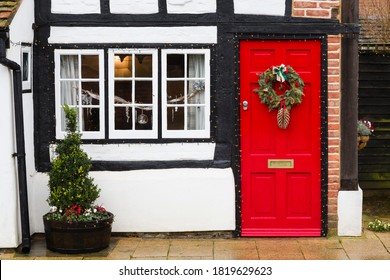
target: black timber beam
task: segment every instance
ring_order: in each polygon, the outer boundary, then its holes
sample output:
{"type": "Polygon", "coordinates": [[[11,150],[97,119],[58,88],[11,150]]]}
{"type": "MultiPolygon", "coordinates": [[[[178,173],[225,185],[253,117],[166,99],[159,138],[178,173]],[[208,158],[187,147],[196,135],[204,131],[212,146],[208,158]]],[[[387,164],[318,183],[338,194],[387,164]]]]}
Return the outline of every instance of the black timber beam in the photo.
{"type": "MultiPolygon", "coordinates": [[[[358,166],[357,133],[358,105],[358,88],[359,66],[358,34],[350,34],[347,36],[343,36],[341,44],[341,117],[341,126],[340,175],[340,189],[345,191],[352,190],[358,190],[358,166]]],[[[342,23],[353,26],[358,24],[359,16],[359,0],[344,0],[342,3],[342,23]]]]}

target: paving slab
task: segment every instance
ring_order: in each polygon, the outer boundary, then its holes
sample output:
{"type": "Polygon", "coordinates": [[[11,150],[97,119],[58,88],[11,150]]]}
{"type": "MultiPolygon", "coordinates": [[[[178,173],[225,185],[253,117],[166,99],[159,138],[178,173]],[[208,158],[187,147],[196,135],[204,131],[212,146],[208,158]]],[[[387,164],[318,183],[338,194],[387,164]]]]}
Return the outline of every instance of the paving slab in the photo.
{"type": "Polygon", "coordinates": [[[378,239],[353,238],[352,238],[342,238],[341,241],[344,248],[349,258],[353,260],[389,260],[390,256],[388,251],[381,241],[378,239]]]}
{"type": "Polygon", "coordinates": [[[390,232],[377,232],[376,235],[381,241],[385,247],[386,247],[389,252],[390,248],[390,232]]]}
{"type": "Polygon", "coordinates": [[[189,240],[175,239],[171,241],[169,253],[169,257],[200,257],[213,258],[213,240],[202,239],[198,240],[189,240]]]}
{"type": "Polygon", "coordinates": [[[304,259],[309,260],[347,260],[348,257],[342,245],[338,239],[314,238],[307,238],[305,239],[298,239],[298,243],[304,256],[304,259]]]}
{"type": "Polygon", "coordinates": [[[303,260],[304,258],[303,254],[299,246],[297,239],[293,238],[259,238],[261,239],[256,239],[256,243],[259,254],[260,260],[303,260]]]}
{"type": "Polygon", "coordinates": [[[259,255],[257,249],[255,240],[218,240],[214,242],[214,259],[219,260],[232,260],[230,259],[239,260],[259,260],[259,255]]]}
{"type": "Polygon", "coordinates": [[[130,256],[133,258],[145,258],[150,257],[148,258],[158,257],[162,257],[166,258],[168,254],[168,246],[157,246],[153,247],[141,247],[137,248],[133,254],[130,256]]]}

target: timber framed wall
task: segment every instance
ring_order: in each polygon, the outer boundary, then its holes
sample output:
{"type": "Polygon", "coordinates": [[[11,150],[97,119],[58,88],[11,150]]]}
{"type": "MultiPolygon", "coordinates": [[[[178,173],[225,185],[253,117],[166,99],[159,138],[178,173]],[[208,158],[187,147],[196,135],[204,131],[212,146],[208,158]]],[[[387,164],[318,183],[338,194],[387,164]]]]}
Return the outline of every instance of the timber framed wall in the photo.
{"type": "MultiPolygon", "coordinates": [[[[323,78],[323,91],[326,91],[327,100],[323,100],[323,109],[328,112],[323,114],[323,135],[322,143],[323,161],[322,168],[327,170],[323,183],[323,228],[335,228],[337,223],[337,195],[340,188],[340,54],[341,34],[348,33],[348,29],[340,25],[338,18],[339,1],[286,1],[285,11],[282,16],[234,14],[234,1],[216,0],[215,12],[198,14],[169,14],[166,0],[159,0],[159,10],[149,14],[115,14],[110,12],[110,0],[101,0],[98,13],[80,14],[51,13],[51,0],[36,1],[35,10],[36,14],[34,52],[34,61],[39,62],[34,71],[34,88],[35,160],[38,171],[42,173],[47,171],[50,165],[49,147],[55,140],[54,99],[54,49],[90,49],[127,48],[152,47],[160,50],[166,47],[173,48],[207,48],[211,50],[211,137],[207,139],[148,140],[144,139],[130,140],[88,140],[87,144],[164,144],[176,142],[205,143],[215,144],[215,153],[211,159],[199,161],[151,161],[143,162],[121,161],[117,162],[103,161],[93,161],[94,171],[126,171],[152,169],[201,168],[232,169],[235,175],[236,195],[236,207],[239,203],[240,168],[236,161],[240,153],[236,120],[240,117],[237,111],[238,102],[237,95],[237,41],[240,37],[250,39],[260,36],[270,38],[276,37],[287,38],[323,38],[326,60],[321,69],[322,73],[328,73],[323,78]],[[173,43],[144,43],[140,37],[140,42],[128,44],[112,42],[104,43],[50,43],[50,37],[55,28],[62,27],[70,29],[76,27],[110,27],[114,28],[125,27],[194,27],[201,26],[218,28],[217,42],[208,44],[190,43],[185,44],[173,43]]],[[[239,220],[239,205],[236,211],[236,220],[239,220]]]]}

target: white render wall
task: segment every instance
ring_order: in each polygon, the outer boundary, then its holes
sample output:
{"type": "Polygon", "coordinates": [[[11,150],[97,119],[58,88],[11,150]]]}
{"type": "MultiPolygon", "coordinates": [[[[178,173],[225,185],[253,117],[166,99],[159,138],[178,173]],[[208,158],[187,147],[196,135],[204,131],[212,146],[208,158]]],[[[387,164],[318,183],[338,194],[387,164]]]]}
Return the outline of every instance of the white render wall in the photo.
{"type": "Polygon", "coordinates": [[[215,26],[172,27],[69,27],[56,26],[51,27],[50,36],[48,40],[49,43],[67,44],[78,43],[162,43],[187,43],[212,44],[217,43],[217,27],[215,26]]]}
{"type": "MultiPolygon", "coordinates": [[[[12,81],[12,71],[0,64],[0,83],[1,87],[0,118],[0,130],[2,134],[0,144],[0,176],[1,180],[0,189],[0,211],[3,215],[0,215],[0,248],[13,248],[18,246],[21,242],[19,202],[19,195],[17,181],[17,174],[16,159],[11,156],[16,152],[14,122],[14,113],[12,81]]],[[[19,64],[21,63],[21,43],[32,43],[33,37],[32,25],[34,17],[34,0],[23,0],[21,5],[10,26],[10,35],[11,45],[7,52],[7,58],[19,64]]],[[[27,172],[30,176],[35,172],[34,161],[32,113],[32,93],[24,93],[23,98],[25,126],[26,157],[27,165],[27,172]]],[[[32,177],[28,176],[27,181],[32,177]]]]}
{"type": "MultiPolygon", "coordinates": [[[[234,13],[241,14],[270,15],[283,16],[285,12],[285,0],[234,0],[234,13]]],[[[217,0],[167,0],[167,12],[174,14],[193,14],[216,13],[217,7],[217,0]]],[[[52,4],[51,9],[52,13],[67,14],[95,14],[101,12],[100,5],[100,0],[51,0],[52,4]]],[[[153,14],[159,12],[158,0],[110,0],[110,12],[114,14],[153,14]]]]}
{"type": "Polygon", "coordinates": [[[51,12],[53,13],[64,14],[94,14],[99,13],[101,12],[100,7],[100,0],[51,0],[51,12]]]}
{"type": "Polygon", "coordinates": [[[184,14],[195,14],[212,13],[216,13],[217,3],[216,5],[216,0],[167,0],[167,12],[169,13],[184,14]]]}
{"type": "MultiPolygon", "coordinates": [[[[150,144],[104,144],[100,145],[96,144],[86,144],[81,147],[94,161],[170,161],[193,160],[213,160],[215,152],[215,143],[178,143],[150,144]]],[[[55,156],[55,145],[51,145],[50,150],[50,156],[52,160],[55,156]]]]}
{"type": "MultiPolygon", "coordinates": [[[[101,204],[116,216],[113,226],[113,232],[174,232],[197,231],[218,231],[235,229],[235,187],[233,174],[231,169],[201,169],[188,168],[182,169],[146,170],[113,172],[109,171],[89,172],[102,191],[96,204],[101,204]]],[[[47,185],[48,179],[47,175],[43,173],[38,173],[33,176],[32,195],[30,199],[31,204],[31,227],[33,232],[43,232],[43,226],[42,217],[49,209],[47,202],[48,189],[47,185]]]]}
{"type": "Polygon", "coordinates": [[[234,0],[234,10],[236,14],[247,14],[264,15],[268,15],[283,16],[285,13],[285,0],[234,0]]]}
{"type": "Polygon", "coordinates": [[[158,0],[110,0],[110,12],[116,14],[151,14],[158,13],[159,9],[158,0]]]}
{"type": "Polygon", "coordinates": [[[0,173],[1,183],[0,206],[2,215],[0,215],[0,227],[1,231],[0,238],[0,248],[15,247],[17,246],[19,237],[18,224],[18,192],[16,182],[16,163],[12,155],[15,151],[14,144],[13,109],[13,99],[11,83],[12,79],[12,75],[6,66],[0,65],[0,80],[2,96],[0,104],[0,130],[2,134],[0,149],[0,173]]]}

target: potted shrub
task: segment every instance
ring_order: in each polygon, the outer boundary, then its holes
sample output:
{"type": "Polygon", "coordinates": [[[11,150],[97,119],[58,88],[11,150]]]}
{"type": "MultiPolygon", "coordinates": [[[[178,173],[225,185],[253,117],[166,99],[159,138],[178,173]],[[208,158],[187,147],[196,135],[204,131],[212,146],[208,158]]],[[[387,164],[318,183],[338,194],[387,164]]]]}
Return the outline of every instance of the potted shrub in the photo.
{"type": "Polygon", "coordinates": [[[88,156],[81,148],[81,134],[77,129],[77,110],[66,105],[65,104],[64,109],[66,117],[66,135],[64,139],[58,143],[55,149],[56,156],[52,162],[51,169],[49,173],[49,196],[47,201],[50,206],[50,212],[43,216],[47,248],[53,251],[64,253],[81,253],[96,252],[108,247],[111,234],[111,227],[113,220],[113,214],[107,211],[101,206],[94,205],[95,200],[99,197],[100,190],[89,175],[91,164],[91,160],[88,156]]]}
{"type": "Polygon", "coordinates": [[[371,134],[373,133],[374,129],[373,124],[369,121],[362,119],[363,120],[358,120],[357,125],[357,132],[358,134],[357,139],[358,149],[360,150],[364,148],[367,144],[369,140],[371,134]]]}

